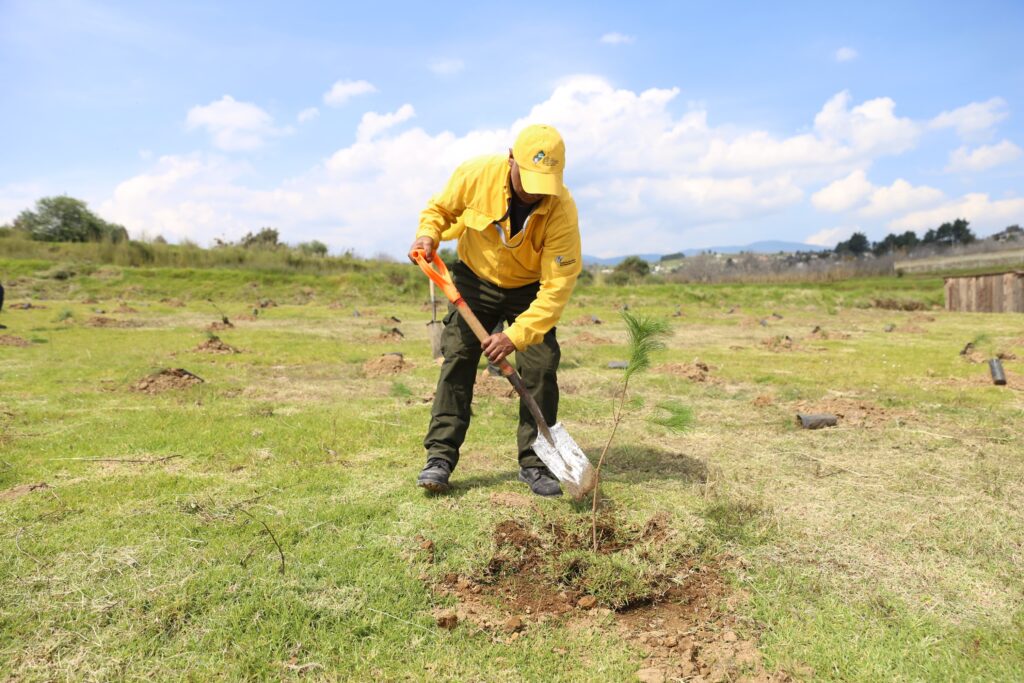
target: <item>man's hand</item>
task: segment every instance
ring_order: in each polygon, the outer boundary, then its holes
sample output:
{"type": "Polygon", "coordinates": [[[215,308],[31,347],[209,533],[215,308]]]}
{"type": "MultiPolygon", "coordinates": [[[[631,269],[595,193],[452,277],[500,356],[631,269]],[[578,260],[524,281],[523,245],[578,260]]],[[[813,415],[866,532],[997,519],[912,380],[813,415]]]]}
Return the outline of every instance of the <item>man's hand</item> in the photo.
{"type": "Polygon", "coordinates": [[[496,364],[516,350],[514,345],[505,333],[500,332],[491,335],[485,339],[482,343],[483,352],[490,362],[496,364]]]}
{"type": "Polygon", "coordinates": [[[416,239],[410,248],[408,255],[409,260],[415,265],[416,261],[413,256],[413,252],[417,250],[422,250],[424,253],[424,258],[428,263],[432,261],[434,255],[435,243],[430,237],[425,236],[416,239]]]}

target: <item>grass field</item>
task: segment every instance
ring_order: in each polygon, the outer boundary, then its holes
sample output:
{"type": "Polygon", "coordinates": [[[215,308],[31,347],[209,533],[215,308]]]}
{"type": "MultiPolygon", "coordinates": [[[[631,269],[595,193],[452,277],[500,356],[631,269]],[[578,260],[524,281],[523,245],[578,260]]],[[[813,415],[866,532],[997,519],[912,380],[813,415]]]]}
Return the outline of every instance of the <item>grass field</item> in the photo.
{"type": "Polygon", "coordinates": [[[650,371],[633,380],[628,418],[621,424],[606,467],[603,552],[587,550],[589,507],[566,500],[533,500],[515,479],[515,403],[495,384],[482,385],[452,495],[430,498],[414,487],[437,369],[428,356],[424,283],[398,275],[325,276],[234,270],[101,268],[54,279],[52,262],[0,260],[8,290],[0,350],[0,675],[10,680],[222,679],[607,681],[644,680],[1024,680],[1024,368],[1024,328],[1020,316],[941,312],[941,280],[906,277],[814,285],[649,286],[580,288],[558,329],[563,346],[561,419],[592,458],[609,435],[612,400],[621,375],[606,364],[625,358],[625,333],[618,308],[669,318],[674,332],[650,371]],[[212,296],[236,326],[218,333],[238,354],[197,353],[218,313],[204,299],[212,296]],[[185,368],[206,381],[161,393],[138,381],[163,368],[185,368]],[[796,428],[796,412],[834,412],[840,425],[815,432],[796,428]],[[1009,386],[991,384],[984,358],[1005,353],[1009,386]],[[876,299],[924,303],[925,311],[888,310],[870,305],[876,299]],[[394,374],[376,374],[382,353],[405,354],[394,374]],[[674,430],[658,424],[667,408],[692,417],[674,430]],[[93,326],[100,315],[134,327],[93,326]],[[45,308],[11,309],[26,301],[45,308]],[[959,355],[972,340],[975,355],[959,355]]]}

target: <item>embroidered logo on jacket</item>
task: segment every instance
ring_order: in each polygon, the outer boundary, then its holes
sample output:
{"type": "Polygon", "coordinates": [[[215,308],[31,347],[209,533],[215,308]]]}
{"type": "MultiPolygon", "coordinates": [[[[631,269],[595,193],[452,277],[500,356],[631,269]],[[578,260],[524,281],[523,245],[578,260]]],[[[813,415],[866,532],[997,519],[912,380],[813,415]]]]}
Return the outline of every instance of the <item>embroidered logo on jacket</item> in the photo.
{"type": "Polygon", "coordinates": [[[562,256],[557,256],[555,259],[556,264],[563,267],[569,266],[575,263],[577,259],[571,258],[566,259],[566,258],[562,256]]]}

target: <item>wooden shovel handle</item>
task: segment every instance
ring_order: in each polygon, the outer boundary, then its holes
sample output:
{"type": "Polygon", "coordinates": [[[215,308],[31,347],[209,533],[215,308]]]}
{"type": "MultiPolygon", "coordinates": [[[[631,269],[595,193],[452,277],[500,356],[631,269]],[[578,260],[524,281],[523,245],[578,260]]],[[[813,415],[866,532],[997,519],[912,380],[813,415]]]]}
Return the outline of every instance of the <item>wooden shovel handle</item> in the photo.
{"type": "MultiPolygon", "coordinates": [[[[439,286],[448,298],[457,308],[462,316],[481,343],[490,335],[469,307],[457,289],[447,268],[439,256],[435,255],[431,263],[428,263],[422,250],[414,250],[412,254],[418,265],[431,280],[439,286]]],[[[553,437],[536,401],[526,388],[517,372],[506,360],[502,359],[497,365],[501,373],[513,386],[534,418],[540,432],[554,446],[553,437]]]]}

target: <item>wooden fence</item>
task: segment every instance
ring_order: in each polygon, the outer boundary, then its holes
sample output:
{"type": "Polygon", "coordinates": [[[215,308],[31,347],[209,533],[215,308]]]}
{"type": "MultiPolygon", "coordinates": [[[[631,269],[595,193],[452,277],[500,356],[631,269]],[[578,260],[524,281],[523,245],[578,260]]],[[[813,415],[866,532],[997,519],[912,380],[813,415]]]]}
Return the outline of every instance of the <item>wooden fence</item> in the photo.
{"type": "Polygon", "coordinates": [[[1024,313],[1024,272],[1017,271],[996,274],[945,278],[945,302],[947,310],[965,312],[1015,312],[1024,313]]]}

